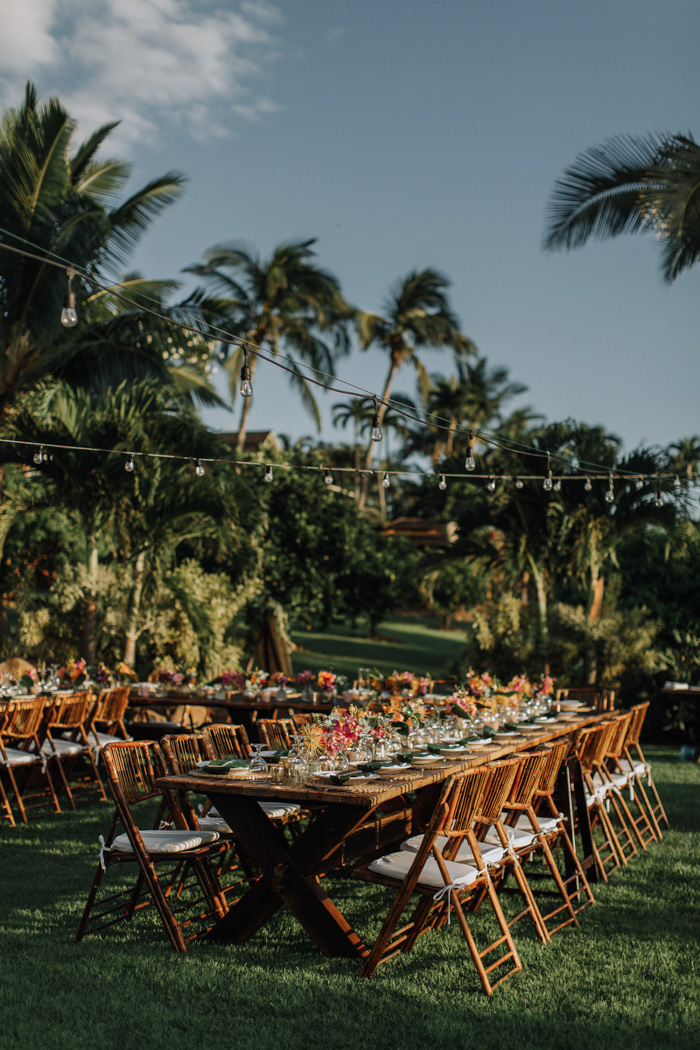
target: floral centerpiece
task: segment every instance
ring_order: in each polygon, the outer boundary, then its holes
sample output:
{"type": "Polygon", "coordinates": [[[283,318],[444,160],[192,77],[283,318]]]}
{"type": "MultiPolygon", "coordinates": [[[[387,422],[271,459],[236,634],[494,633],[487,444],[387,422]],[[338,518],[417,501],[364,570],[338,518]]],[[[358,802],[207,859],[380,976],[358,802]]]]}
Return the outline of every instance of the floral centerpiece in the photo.
{"type": "Polygon", "coordinates": [[[159,670],[156,675],[156,680],[161,684],[176,689],[184,688],[195,684],[197,675],[195,668],[179,668],[174,670],[164,669],[159,670]]]}
{"type": "Polygon", "coordinates": [[[421,676],[411,671],[406,670],[401,672],[394,672],[383,681],[383,686],[384,690],[395,695],[397,694],[414,696],[419,695],[423,696],[430,691],[432,684],[432,678],[429,676],[421,676]]]}
{"type": "Polygon", "coordinates": [[[392,729],[399,734],[407,736],[423,725],[426,712],[424,707],[418,704],[414,703],[412,704],[405,704],[398,710],[391,711],[390,716],[390,724],[392,729]]]}

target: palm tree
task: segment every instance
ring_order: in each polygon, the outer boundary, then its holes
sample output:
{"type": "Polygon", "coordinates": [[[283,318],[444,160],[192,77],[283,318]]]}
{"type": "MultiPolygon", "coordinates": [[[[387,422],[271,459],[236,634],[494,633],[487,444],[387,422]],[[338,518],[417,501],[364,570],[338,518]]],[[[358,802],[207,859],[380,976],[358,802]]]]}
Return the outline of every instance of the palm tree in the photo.
{"type": "MultiPolygon", "coordinates": [[[[332,375],[335,357],[348,349],[346,323],[352,312],[342,296],[338,279],[315,264],[314,240],[281,242],[268,259],[263,259],[240,244],[221,244],[210,249],[205,255],[205,261],[185,270],[204,279],[220,297],[217,301],[221,322],[234,334],[252,346],[248,361],[252,380],[257,364],[256,347],[266,350],[276,357],[289,350],[310,366],[332,375]]],[[[291,384],[301,396],[302,402],[320,430],[321,419],[310,381],[304,377],[287,354],[291,384]]],[[[238,376],[246,352],[240,346],[227,360],[232,394],[237,392],[238,376]]],[[[243,447],[252,397],[244,397],[242,406],[237,444],[239,451],[243,447]]],[[[227,354],[231,347],[224,342],[221,353],[227,354]]]]}
{"type": "Polygon", "coordinates": [[[700,258],[700,149],[691,136],[667,133],[659,136],[616,136],[581,153],[573,164],[555,184],[548,208],[544,245],[545,250],[576,248],[584,244],[590,237],[605,238],[624,233],[642,232],[652,234],[660,244],[662,273],[665,281],[670,284],[685,270],[696,264],[700,258]]]}
{"type": "MultiPolygon", "coordinates": [[[[357,325],[361,348],[365,350],[375,346],[389,354],[389,367],[378,407],[379,422],[383,422],[396,372],[405,362],[410,362],[416,370],[423,397],[427,396],[430,380],[427,372],[417,353],[419,349],[449,347],[461,354],[473,351],[473,344],[460,332],[458,319],[452,312],[447,299],[448,280],[435,270],[428,268],[421,271],[412,271],[392,288],[384,305],[384,315],[362,312],[357,315],[357,325]]],[[[370,469],[374,447],[370,440],[363,468],[370,469]]]]}
{"type": "Polygon", "coordinates": [[[433,377],[433,384],[428,393],[427,410],[433,416],[441,417],[442,425],[449,422],[449,430],[445,431],[432,426],[435,436],[432,454],[434,465],[443,455],[449,458],[453,455],[455,438],[460,425],[479,430],[501,422],[501,407],[508,400],[526,391],[527,386],[509,380],[507,368],[489,368],[484,358],[478,357],[474,362],[456,360],[457,375],[449,378],[433,377]]]}
{"type": "Polygon", "coordinates": [[[0,422],[4,419],[8,407],[18,393],[31,388],[48,374],[71,368],[83,378],[95,372],[113,382],[150,372],[169,377],[158,344],[148,334],[163,328],[159,321],[154,329],[143,310],[126,310],[118,296],[123,290],[137,303],[147,295],[171,290],[173,286],[133,277],[122,287],[118,280],[109,293],[95,293],[92,283],[73,277],[80,321],[76,329],[64,329],[58,321],[67,287],[67,275],[46,260],[68,260],[88,274],[121,267],[155,217],[181,195],[185,179],[175,172],[154,180],[122,202],[116,199],[131,170],[123,161],[98,159],[98,151],[116,124],[103,125],[75,148],[76,125],[56,98],[39,107],[35,88],[28,82],[21,107],[5,112],[0,123],[0,314],[0,422]],[[35,259],[16,254],[15,248],[37,252],[35,259]]]}

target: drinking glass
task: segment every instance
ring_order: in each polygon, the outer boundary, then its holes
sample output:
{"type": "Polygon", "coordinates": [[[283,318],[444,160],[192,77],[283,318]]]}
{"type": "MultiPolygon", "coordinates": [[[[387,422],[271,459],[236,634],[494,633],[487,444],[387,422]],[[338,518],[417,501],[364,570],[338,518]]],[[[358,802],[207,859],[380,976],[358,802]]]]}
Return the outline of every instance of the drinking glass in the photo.
{"type": "Polygon", "coordinates": [[[260,752],[265,748],[265,743],[254,743],[250,745],[255,751],[255,752],[249,763],[249,768],[251,772],[266,773],[268,769],[268,765],[260,752]]]}

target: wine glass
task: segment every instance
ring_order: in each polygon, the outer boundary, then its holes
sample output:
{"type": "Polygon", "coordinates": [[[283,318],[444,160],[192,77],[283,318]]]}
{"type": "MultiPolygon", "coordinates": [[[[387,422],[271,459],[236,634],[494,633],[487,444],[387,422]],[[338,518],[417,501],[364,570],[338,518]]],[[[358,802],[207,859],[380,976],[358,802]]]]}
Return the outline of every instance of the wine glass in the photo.
{"type": "Polygon", "coordinates": [[[251,747],[256,750],[248,765],[251,772],[260,773],[267,773],[268,767],[267,763],[261,753],[265,747],[265,743],[252,743],[251,747]]]}

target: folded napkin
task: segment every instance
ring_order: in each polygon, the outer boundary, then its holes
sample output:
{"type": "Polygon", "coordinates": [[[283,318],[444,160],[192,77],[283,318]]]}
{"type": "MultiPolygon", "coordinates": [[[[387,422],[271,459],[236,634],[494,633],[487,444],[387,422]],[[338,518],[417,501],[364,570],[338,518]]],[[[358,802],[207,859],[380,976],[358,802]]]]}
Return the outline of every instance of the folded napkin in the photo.
{"type": "Polygon", "coordinates": [[[331,783],[338,785],[343,785],[347,782],[354,779],[366,779],[366,773],[358,771],[356,772],[338,773],[330,776],[328,779],[331,783]]]}
{"type": "Polygon", "coordinates": [[[246,769],[250,766],[248,760],[235,757],[227,757],[225,758],[212,760],[201,768],[205,772],[215,774],[225,774],[231,770],[236,769],[246,769]]]}
{"type": "Polygon", "coordinates": [[[385,759],[375,759],[366,762],[358,763],[357,765],[357,769],[366,773],[370,772],[374,772],[378,769],[386,766],[390,763],[385,759]]]}

